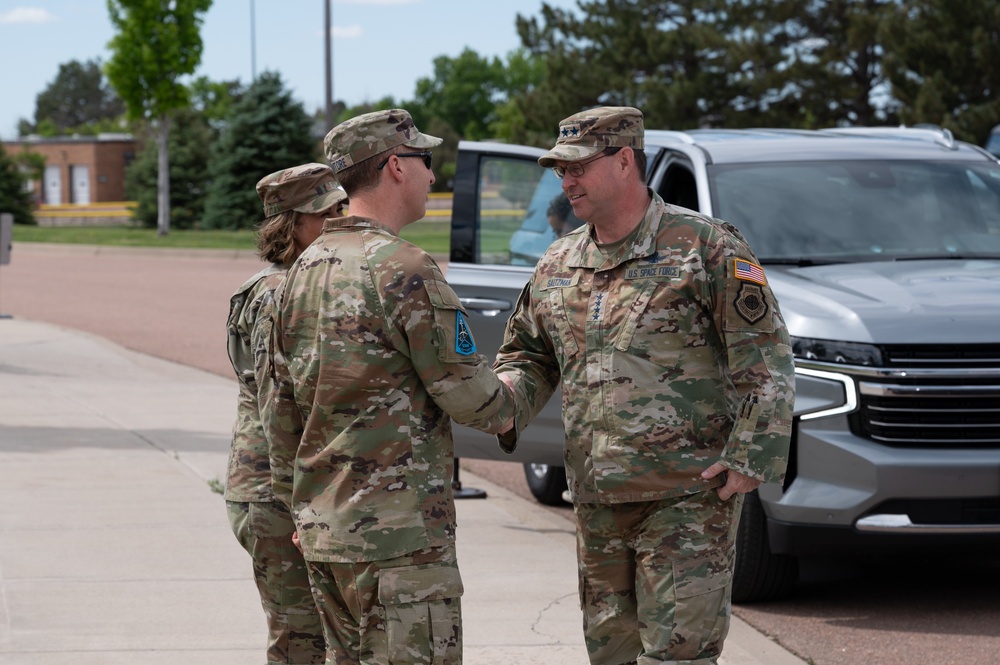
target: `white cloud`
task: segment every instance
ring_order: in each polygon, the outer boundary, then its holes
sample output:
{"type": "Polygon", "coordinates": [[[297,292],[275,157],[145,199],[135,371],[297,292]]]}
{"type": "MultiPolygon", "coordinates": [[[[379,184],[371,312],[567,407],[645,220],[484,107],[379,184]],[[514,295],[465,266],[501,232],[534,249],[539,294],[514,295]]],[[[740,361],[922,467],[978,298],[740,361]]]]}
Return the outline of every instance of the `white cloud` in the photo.
{"type": "Polygon", "coordinates": [[[332,37],[340,39],[355,39],[361,37],[363,32],[360,25],[351,25],[349,26],[333,26],[332,31],[332,37]]]}
{"type": "Polygon", "coordinates": [[[0,13],[0,24],[44,23],[45,22],[54,21],[56,17],[44,9],[40,8],[18,7],[6,12],[0,13]]]}

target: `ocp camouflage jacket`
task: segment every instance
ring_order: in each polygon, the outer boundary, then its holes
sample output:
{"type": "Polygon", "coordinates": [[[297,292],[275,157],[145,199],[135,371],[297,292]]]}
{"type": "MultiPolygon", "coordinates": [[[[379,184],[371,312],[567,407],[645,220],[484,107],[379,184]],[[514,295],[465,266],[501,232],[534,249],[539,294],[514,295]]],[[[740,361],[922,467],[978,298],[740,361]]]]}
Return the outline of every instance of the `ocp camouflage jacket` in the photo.
{"type": "Polygon", "coordinates": [[[561,386],[567,475],[572,495],[579,502],[613,503],[654,500],[720,486],[722,477],[704,481],[699,473],[715,462],[765,482],[780,482],[785,469],[792,419],[794,372],[788,333],[764,273],[742,236],[732,225],[668,205],[651,191],[653,199],[636,233],[612,256],[606,257],[591,238],[589,225],[555,241],[540,260],[509,321],[495,367],[515,377],[517,408],[515,430],[499,438],[508,447],[556,390],[561,386]]]}
{"type": "Polygon", "coordinates": [[[228,354],[239,384],[236,420],[234,424],[224,499],[229,501],[242,502],[269,502],[274,500],[271,488],[271,474],[267,442],[261,421],[258,397],[259,384],[267,367],[267,345],[270,337],[273,294],[284,278],[286,265],[272,264],[249,279],[235,291],[231,299],[227,325],[228,335],[228,354]]]}
{"type": "Polygon", "coordinates": [[[297,258],[276,296],[273,359],[274,392],[265,409],[265,426],[270,437],[273,486],[276,497],[292,509],[306,560],[340,562],[390,559],[423,549],[454,544],[455,512],[451,486],[455,461],[450,419],[494,433],[513,415],[513,400],[476,348],[460,302],[431,256],[372,220],[356,217],[326,220],[323,234],[297,258]]]}

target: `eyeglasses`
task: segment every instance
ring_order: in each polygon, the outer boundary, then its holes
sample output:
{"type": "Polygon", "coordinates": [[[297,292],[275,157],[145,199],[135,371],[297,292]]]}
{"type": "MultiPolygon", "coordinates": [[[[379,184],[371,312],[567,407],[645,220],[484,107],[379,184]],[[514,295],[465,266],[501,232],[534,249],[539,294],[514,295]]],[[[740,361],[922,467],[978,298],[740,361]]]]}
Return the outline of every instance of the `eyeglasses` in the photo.
{"type": "MultiPolygon", "coordinates": [[[[423,158],[424,164],[429,171],[432,167],[432,153],[429,151],[421,151],[417,152],[404,152],[395,154],[398,158],[411,157],[419,157],[423,158]]],[[[385,166],[392,155],[386,158],[376,167],[379,171],[385,166]]]]}
{"type": "Polygon", "coordinates": [[[584,175],[585,171],[583,167],[588,164],[608,155],[607,153],[602,152],[597,155],[588,159],[576,162],[571,162],[566,166],[553,166],[551,169],[559,180],[563,179],[567,172],[574,177],[578,178],[584,175]]]}

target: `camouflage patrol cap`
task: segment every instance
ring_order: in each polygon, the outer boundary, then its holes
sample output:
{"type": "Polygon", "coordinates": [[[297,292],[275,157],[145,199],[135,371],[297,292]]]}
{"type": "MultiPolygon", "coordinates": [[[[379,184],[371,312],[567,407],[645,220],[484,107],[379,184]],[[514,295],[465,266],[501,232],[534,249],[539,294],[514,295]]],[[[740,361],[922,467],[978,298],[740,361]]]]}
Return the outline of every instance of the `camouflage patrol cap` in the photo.
{"type": "Polygon", "coordinates": [[[632,107],[598,107],[574,114],[560,122],[557,142],[554,147],[537,160],[540,165],[547,168],[553,166],[556,161],[579,161],[595,155],[608,147],[631,147],[637,149],[644,149],[644,138],[643,117],[641,111],[632,107]]]}
{"type": "Polygon", "coordinates": [[[339,187],[332,170],[329,166],[317,163],[311,163],[277,171],[261,179],[255,187],[263,206],[265,217],[270,217],[289,210],[318,214],[326,211],[347,198],[347,194],[339,187]]]}
{"type": "Polygon", "coordinates": [[[353,165],[400,145],[421,149],[431,148],[442,144],[442,139],[420,133],[415,126],[409,113],[402,109],[391,109],[361,115],[339,124],[328,133],[324,141],[326,157],[335,172],[339,172],[353,165]]]}

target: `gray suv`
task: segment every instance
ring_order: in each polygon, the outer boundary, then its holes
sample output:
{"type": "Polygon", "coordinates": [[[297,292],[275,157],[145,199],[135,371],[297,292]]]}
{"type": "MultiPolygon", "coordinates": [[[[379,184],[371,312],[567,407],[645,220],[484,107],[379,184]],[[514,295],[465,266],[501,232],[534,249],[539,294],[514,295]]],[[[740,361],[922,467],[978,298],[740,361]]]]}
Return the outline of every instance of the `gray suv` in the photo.
{"type": "MultiPolygon", "coordinates": [[[[648,184],[668,202],[728,221],[738,226],[763,264],[791,334],[796,358],[797,392],[790,463],[784,485],[766,485],[747,497],[740,528],[734,600],[746,602],[788,594],[796,581],[799,556],[889,551],[995,548],[1000,544],[1000,162],[982,148],[955,140],[943,129],[871,128],[866,129],[647,131],[648,184]]],[[[448,279],[466,306],[480,349],[489,356],[500,346],[506,321],[534,263],[554,237],[545,215],[550,201],[561,192],[555,176],[535,163],[542,149],[501,144],[464,142],[459,144],[448,279]]],[[[514,457],[505,457],[492,437],[456,427],[458,456],[523,461],[529,485],[540,502],[557,503],[565,484],[562,456],[563,435],[557,395],[524,434],[514,457]]]]}

